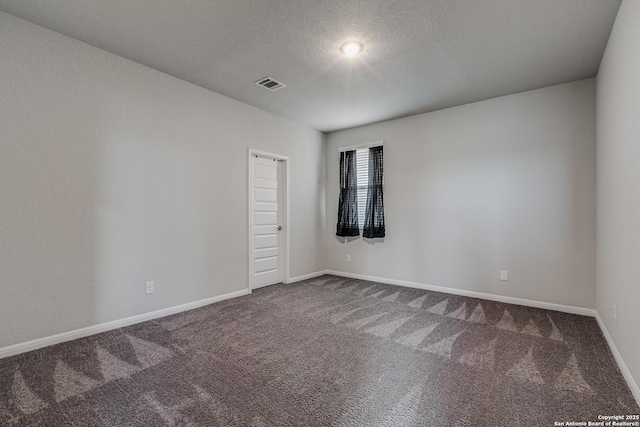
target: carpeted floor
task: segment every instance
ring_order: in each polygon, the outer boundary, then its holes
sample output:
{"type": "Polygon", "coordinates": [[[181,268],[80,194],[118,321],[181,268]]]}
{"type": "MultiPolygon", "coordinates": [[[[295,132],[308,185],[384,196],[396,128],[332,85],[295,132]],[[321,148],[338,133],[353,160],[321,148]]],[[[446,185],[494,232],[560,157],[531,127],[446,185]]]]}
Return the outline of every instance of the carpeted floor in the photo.
{"type": "Polygon", "coordinates": [[[291,285],[278,285],[258,290],[251,295],[129,327],[0,360],[0,426],[427,426],[553,426],[555,421],[596,421],[599,415],[636,414],[640,412],[593,318],[331,276],[323,277],[291,285]]]}

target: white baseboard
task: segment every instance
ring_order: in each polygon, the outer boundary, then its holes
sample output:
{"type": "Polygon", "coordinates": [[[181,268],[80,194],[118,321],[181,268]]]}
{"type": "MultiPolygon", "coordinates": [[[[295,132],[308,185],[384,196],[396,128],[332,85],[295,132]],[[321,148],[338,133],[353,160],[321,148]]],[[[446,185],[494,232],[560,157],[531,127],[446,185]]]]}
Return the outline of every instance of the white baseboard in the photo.
{"type": "Polygon", "coordinates": [[[604,336],[625,379],[638,405],[640,406],[640,389],[622,358],[613,340],[600,316],[596,310],[596,319],[601,330],[604,336]]]}
{"type": "Polygon", "coordinates": [[[322,271],[318,271],[316,272],[290,278],[286,283],[290,284],[305,280],[315,278],[329,273],[325,270],[322,271]]]}
{"type": "Polygon", "coordinates": [[[1,348],[0,349],[0,359],[68,341],[139,323],[193,309],[225,300],[250,294],[252,292],[245,289],[233,292],[222,295],[180,305],[112,321],[91,326],[38,339],[1,348]]]}
{"type": "Polygon", "coordinates": [[[596,311],[592,309],[558,304],[538,301],[485,293],[437,286],[414,282],[376,277],[338,271],[328,270],[327,274],[376,282],[402,286],[433,291],[463,296],[526,306],[552,310],[581,315],[595,317],[596,311]]]}

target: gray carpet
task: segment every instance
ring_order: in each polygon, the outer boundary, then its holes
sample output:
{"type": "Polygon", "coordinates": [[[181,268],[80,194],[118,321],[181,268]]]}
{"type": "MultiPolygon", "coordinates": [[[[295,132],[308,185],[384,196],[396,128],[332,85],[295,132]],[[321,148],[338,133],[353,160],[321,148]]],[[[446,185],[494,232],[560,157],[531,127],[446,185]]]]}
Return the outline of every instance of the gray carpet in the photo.
{"type": "Polygon", "coordinates": [[[183,313],[0,360],[0,426],[443,426],[553,426],[555,421],[596,421],[598,415],[636,414],[640,412],[593,318],[363,281],[327,276],[295,284],[267,287],[246,296],[183,313]]]}

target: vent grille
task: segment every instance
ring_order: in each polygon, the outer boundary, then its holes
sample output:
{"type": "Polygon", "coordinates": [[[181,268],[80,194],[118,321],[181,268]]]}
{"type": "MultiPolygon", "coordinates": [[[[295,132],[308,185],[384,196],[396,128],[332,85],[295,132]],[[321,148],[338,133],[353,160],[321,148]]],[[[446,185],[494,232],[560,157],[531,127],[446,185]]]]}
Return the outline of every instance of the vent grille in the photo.
{"type": "Polygon", "coordinates": [[[275,91],[282,88],[286,87],[286,85],[280,82],[279,82],[272,78],[267,76],[255,82],[255,84],[256,84],[265,88],[271,91],[275,91]]]}

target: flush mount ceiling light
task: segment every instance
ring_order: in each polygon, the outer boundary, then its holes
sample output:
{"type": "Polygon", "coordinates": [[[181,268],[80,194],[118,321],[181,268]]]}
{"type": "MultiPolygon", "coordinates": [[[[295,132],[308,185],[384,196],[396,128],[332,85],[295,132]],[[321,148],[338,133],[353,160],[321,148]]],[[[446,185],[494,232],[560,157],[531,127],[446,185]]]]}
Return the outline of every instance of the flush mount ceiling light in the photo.
{"type": "Polygon", "coordinates": [[[341,52],[347,56],[354,56],[358,54],[363,50],[363,46],[361,43],[354,41],[349,41],[351,42],[344,43],[340,48],[341,52]]]}

